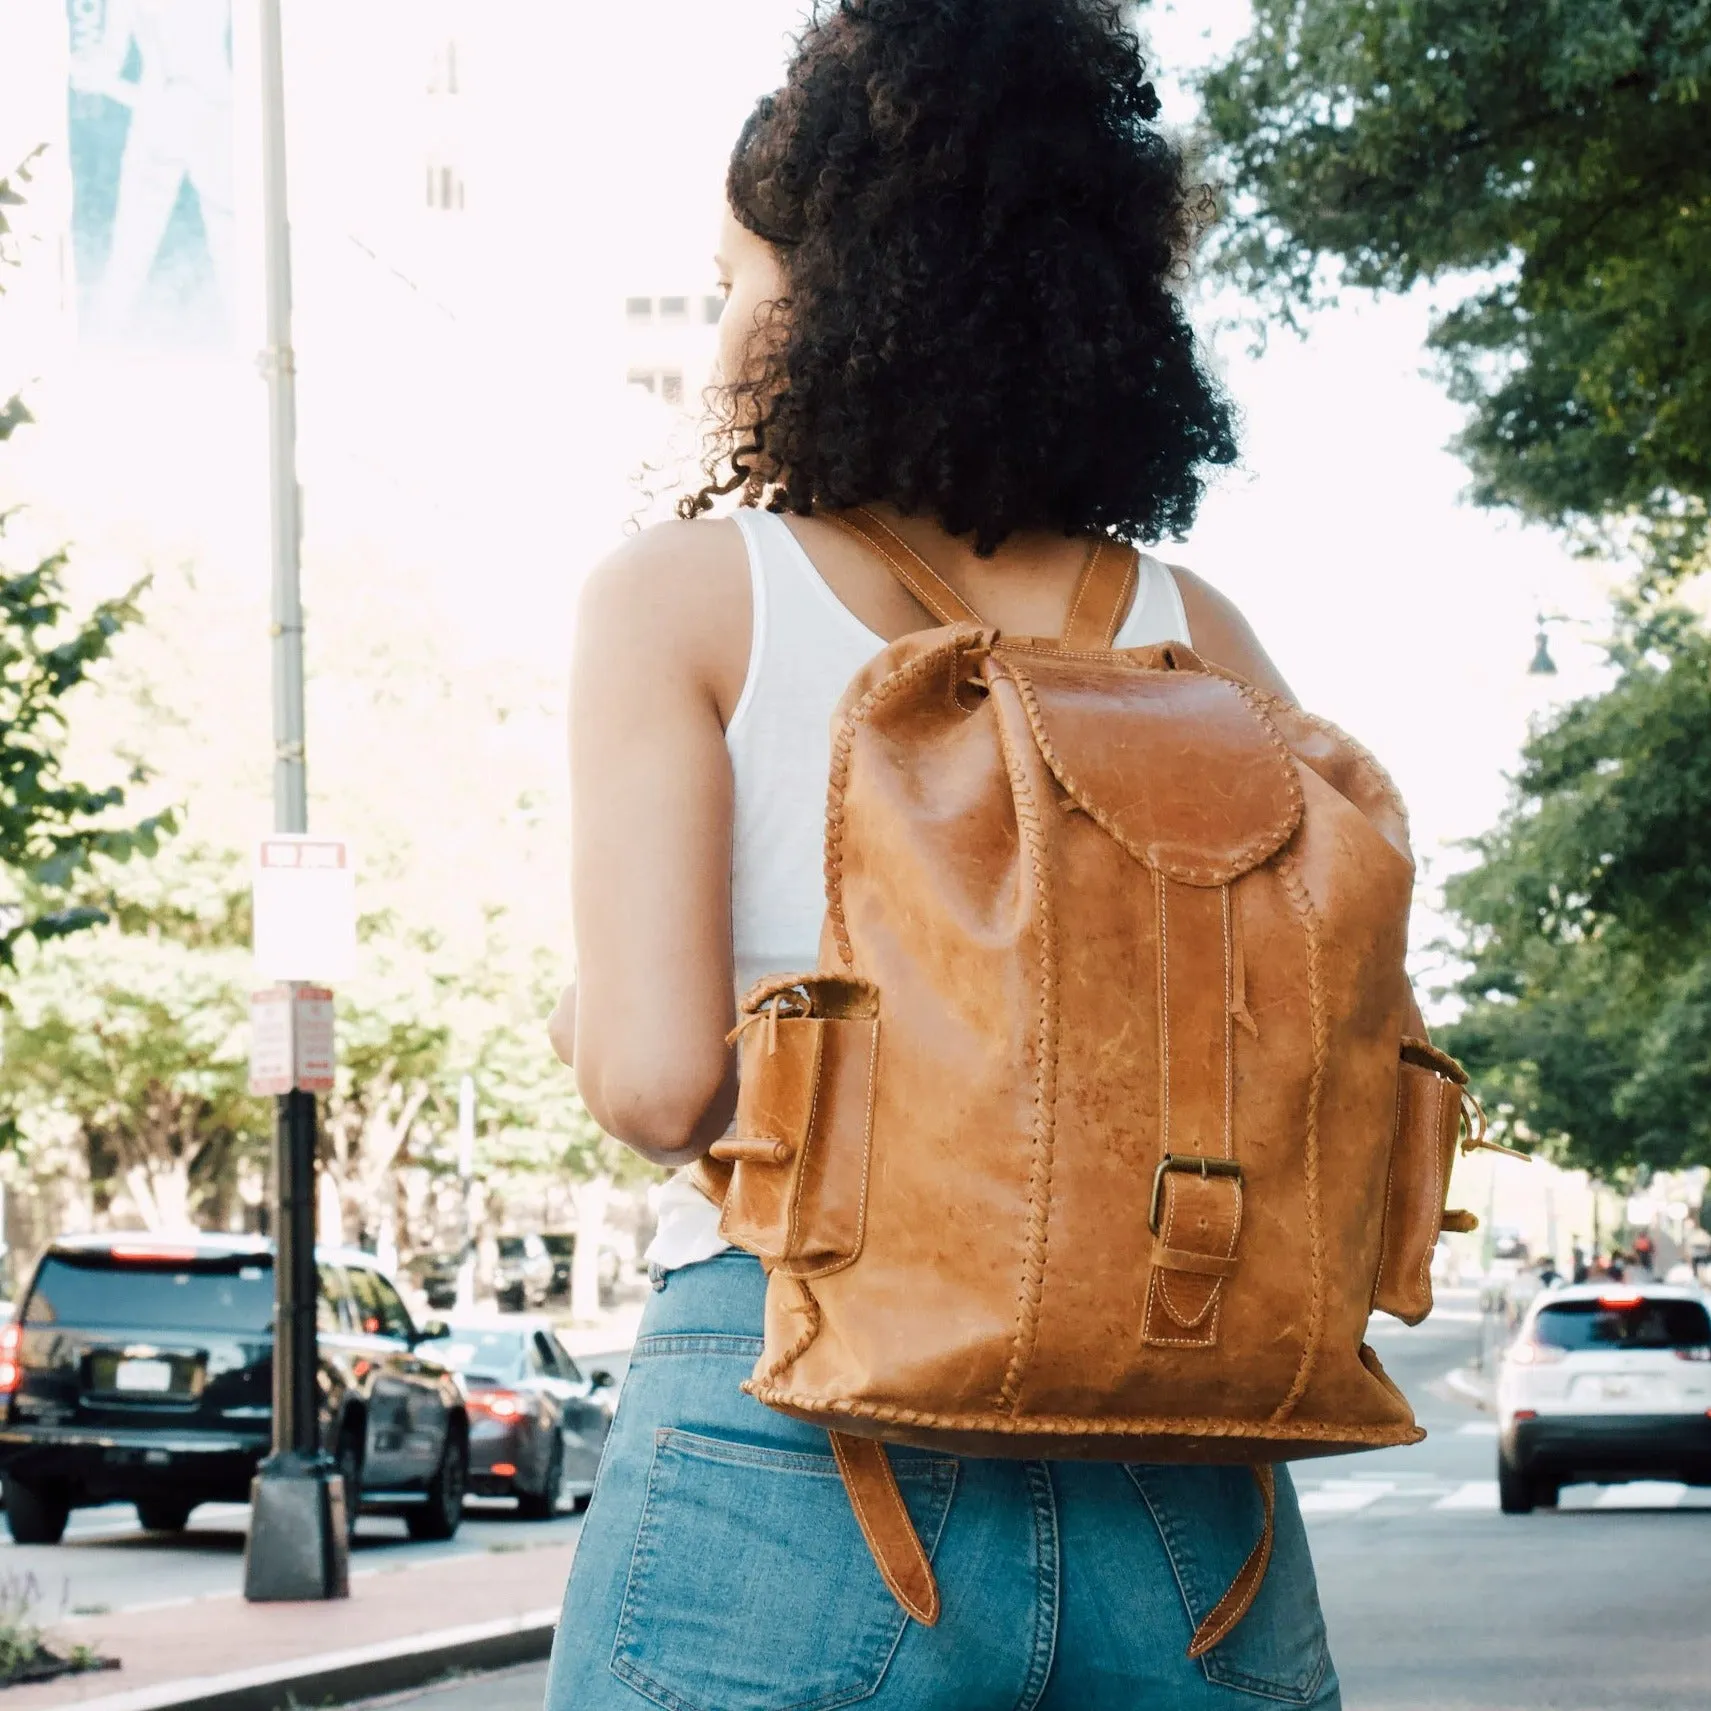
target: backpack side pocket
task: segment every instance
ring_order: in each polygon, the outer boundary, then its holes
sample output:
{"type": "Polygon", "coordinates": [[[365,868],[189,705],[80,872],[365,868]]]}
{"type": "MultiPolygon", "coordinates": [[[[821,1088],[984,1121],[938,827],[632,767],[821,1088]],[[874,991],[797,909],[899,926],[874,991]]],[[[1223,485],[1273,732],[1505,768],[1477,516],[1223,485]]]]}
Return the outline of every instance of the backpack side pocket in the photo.
{"type": "Polygon", "coordinates": [[[724,1238],[759,1257],[765,1266],[807,1278],[840,1269],[858,1257],[863,1239],[879,1027],[877,990],[868,983],[841,976],[780,976],[760,983],[742,1001],[740,1091],[734,1132],[713,1146],[712,1156],[734,1167],[720,1223],[724,1238]]]}
{"type": "Polygon", "coordinates": [[[1411,1325],[1422,1321],[1432,1309],[1431,1258],[1446,1218],[1445,1199],[1462,1117],[1466,1073],[1456,1061],[1422,1040],[1407,1038],[1402,1041],[1395,1123],[1386,1196],[1381,1256],[1372,1304],[1411,1325]]]}

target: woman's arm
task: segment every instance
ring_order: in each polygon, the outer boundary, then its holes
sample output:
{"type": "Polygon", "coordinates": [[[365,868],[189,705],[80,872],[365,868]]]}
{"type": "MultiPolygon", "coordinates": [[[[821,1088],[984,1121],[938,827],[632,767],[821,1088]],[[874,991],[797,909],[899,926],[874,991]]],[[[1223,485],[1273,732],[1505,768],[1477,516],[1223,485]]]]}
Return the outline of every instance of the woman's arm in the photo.
{"type": "Polygon", "coordinates": [[[581,599],[571,700],[573,883],[578,976],[571,1016],[557,1016],[558,1033],[571,1032],[580,1093],[600,1126],[656,1163],[679,1164],[700,1155],[724,1129],[735,1103],[735,1058],[723,1041],[734,1013],[730,902],[732,782],[723,729],[747,664],[747,560],[733,524],[665,524],[628,543],[592,572],[581,599]]]}

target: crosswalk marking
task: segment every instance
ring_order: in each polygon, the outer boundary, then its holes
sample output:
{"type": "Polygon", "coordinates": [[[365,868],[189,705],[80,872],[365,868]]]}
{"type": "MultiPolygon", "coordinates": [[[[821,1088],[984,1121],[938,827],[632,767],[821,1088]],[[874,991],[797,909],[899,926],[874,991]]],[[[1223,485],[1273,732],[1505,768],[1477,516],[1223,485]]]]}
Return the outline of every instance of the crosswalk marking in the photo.
{"type": "Polygon", "coordinates": [[[1627,1484],[1607,1487],[1600,1491],[1593,1506],[1602,1509],[1622,1508],[1657,1509],[1672,1509],[1680,1506],[1688,1491],[1686,1484],[1666,1481],[1635,1481],[1627,1484]]]}
{"type": "MultiPolygon", "coordinates": [[[[1372,1525],[1397,1516],[1437,1513],[1449,1516],[1499,1515],[1500,1509],[1497,1480],[1452,1481],[1418,1476],[1411,1479],[1388,1480],[1380,1478],[1304,1481],[1297,1487],[1302,1516],[1321,1522],[1355,1517],[1372,1525]]],[[[1558,1505],[1565,1511],[1652,1511],[1682,1508],[1711,1510],[1711,1489],[1700,1490],[1672,1481],[1638,1481],[1602,1487],[1586,1484],[1564,1487],[1558,1505]]]]}
{"type": "Polygon", "coordinates": [[[1498,1488],[1496,1480],[1477,1480],[1463,1483],[1430,1506],[1437,1511],[1493,1510],[1498,1507],[1498,1488]]]}
{"type": "Polygon", "coordinates": [[[1303,1515],[1351,1514],[1367,1507],[1394,1491],[1394,1482],[1379,1480],[1328,1480],[1302,1493],[1299,1498],[1299,1506],[1303,1515]]]}

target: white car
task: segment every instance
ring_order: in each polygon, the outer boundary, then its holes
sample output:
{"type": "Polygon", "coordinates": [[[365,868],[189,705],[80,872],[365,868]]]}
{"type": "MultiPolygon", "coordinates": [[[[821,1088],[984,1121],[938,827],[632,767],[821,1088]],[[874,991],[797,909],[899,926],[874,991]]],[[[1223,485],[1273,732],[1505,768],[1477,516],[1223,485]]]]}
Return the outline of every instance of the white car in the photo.
{"type": "Polygon", "coordinates": [[[1531,1303],[1501,1365],[1497,1387],[1500,1506],[1512,1515],[1555,1505],[1561,1485],[1585,1482],[1607,1484],[1639,1479],[1666,1479],[1711,1486],[1711,1321],[1703,1294],[1693,1287],[1605,1282],[1565,1287],[1542,1293],[1531,1303]]]}

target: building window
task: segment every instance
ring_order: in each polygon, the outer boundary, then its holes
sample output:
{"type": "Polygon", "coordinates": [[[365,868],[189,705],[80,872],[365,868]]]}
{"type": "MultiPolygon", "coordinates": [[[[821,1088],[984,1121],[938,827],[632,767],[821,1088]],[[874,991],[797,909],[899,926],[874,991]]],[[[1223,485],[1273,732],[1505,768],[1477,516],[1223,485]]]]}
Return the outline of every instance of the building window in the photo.
{"type": "Polygon", "coordinates": [[[428,207],[443,211],[462,211],[465,205],[465,191],[463,178],[457,168],[448,164],[430,161],[426,169],[426,199],[428,207]]]}
{"type": "Polygon", "coordinates": [[[721,321],[724,308],[724,299],[719,295],[708,295],[703,298],[703,319],[706,324],[715,325],[721,321]]]}
{"type": "Polygon", "coordinates": [[[662,321],[679,323],[688,322],[688,298],[681,296],[666,296],[659,299],[659,314],[662,321]]]}
{"type": "Polygon", "coordinates": [[[431,59],[428,83],[428,93],[432,95],[456,95],[460,92],[459,77],[458,45],[455,39],[447,39],[435,51],[431,59]]]}
{"type": "Polygon", "coordinates": [[[668,406],[674,407],[681,406],[685,397],[684,377],[680,370],[654,370],[637,368],[629,371],[626,378],[629,385],[638,387],[668,406]]]}
{"type": "Polygon", "coordinates": [[[627,319],[633,323],[646,323],[652,321],[654,309],[653,298],[645,296],[633,296],[626,299],[625,310],[627,319]]]}

